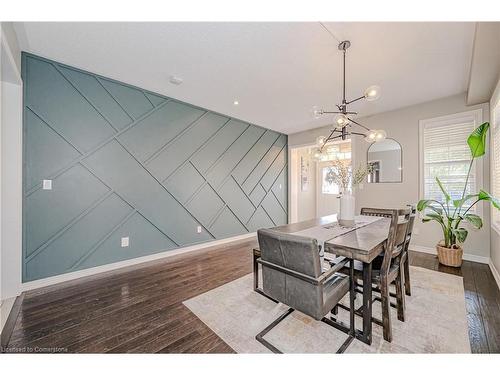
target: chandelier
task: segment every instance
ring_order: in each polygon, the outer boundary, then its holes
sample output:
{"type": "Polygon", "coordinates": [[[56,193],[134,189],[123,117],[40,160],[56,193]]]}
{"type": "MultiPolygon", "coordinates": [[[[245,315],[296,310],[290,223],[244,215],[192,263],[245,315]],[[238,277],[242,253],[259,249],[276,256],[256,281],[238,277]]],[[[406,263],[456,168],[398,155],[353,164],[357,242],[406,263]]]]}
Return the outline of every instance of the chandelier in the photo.
{"type": "Polygon", "coordinates": [[[315,119],[319,119],[322,115],[335,114],[334,123],[332,130],[328,136],[319,136],[316,140],[317,149],[314,153],[315,159],[321,159],[325,145],[330,141],[337,139],[345,140],[349,136],[356,135],[363,136],[366,141],[371,143],[384,140],[387,136],[385,130],[377,130],[368,128],[351,118],[358,113],[348,109],[349,105],[362,99],[369,101],[377,100],[380,96],[380,87],[374,85],[367,88],[363,95],[351,100],[346,100],[346,51],[351,45],[350,41],[341,41],[337,48],[343,53],[343,98],[341,104],[336,105],[338,111],[327,111],[314,106],[312,112],[315,119]],[[354,131],[353,125],[356,125],[364,130],[354,131]]]}

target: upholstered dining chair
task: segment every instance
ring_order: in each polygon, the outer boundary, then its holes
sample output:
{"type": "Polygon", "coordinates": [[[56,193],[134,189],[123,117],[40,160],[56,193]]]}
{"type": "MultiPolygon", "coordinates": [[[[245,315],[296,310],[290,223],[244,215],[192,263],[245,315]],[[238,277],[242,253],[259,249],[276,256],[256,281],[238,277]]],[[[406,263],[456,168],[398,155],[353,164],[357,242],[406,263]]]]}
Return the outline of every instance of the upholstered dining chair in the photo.
{"type": "MultiPolygon", "coordinates": [[[[374,301],[380,301],[382,306],[382,321],[372,317],[372,321],[382,326],[384,339],[389,342],[392,341],[392,332],[390,312],[391,303],[390,300],[390,286],[393,282],[396,287],[396,306],[399,320],[404,321],[404,303],[402,265],[401,263],[410,210],[385,209],[371,208],[361,208],[361,215],[385,217],[390,219],[388,238],[384,246],[383,253],[372,261],[372,287],[374,291],[380,293],[380,297],[375,297],[374,301]],[[403,219],[399,220],[400,215],[403,219]]],[[[362,277],[362,264],[355,260],[353,275],[356,288],[356,292],[362,292],[359,288],[362,277]]],[[[340,272],[345,273],[351,272],[345,266],[340,272]]]]}
{"type": "Polygon", "coordinates": [[[342,353],[348,346],[354,337],[354,286],[349,275],[353,273],[353,268],[349,267],[348,275],[338,273],[338,270],[352,263],[346,259],[339,259],[337,265],[324,272],[322,268],[320,258],[320,249],[316,239],[288,234],[270,229],[262,229],[257,231],[261,254],[261,258],[257,260],[262,266],[262,284],[263,292],[273,299],[290,307],[284,313],[256,335],[256,339],[273,352],[281,353],[278,349],[264,338],[267,333],[295,310],[299,311],[319,321],[320,320],[350,335],[337,351],[342,353]],[[351,318],[350,319],[350,327],[326,317],[347,293],[350,293],[351,318]]]}

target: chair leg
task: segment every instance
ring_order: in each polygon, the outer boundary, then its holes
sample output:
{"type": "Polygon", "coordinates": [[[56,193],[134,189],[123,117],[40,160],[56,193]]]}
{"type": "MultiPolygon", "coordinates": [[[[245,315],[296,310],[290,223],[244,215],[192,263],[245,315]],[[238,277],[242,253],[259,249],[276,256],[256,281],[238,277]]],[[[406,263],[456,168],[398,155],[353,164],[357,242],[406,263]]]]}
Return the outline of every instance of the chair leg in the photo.
{"type": "Polygon", "coordinates": [[[411,287],[410,278],[409,259],[409,254],[407,251],[406,258],[404,264],[404,285],[405,293],[407,296],[411,296],[411,287]]]}
{"type": "Polygon", "coordinates": [[[338,305],[339,304],[335,305],[333,309],[332,308],[331,312],[333,315],[338,315],[338,305]]]}
{"type": "Polygon", "coordinates": [[[253,255],[253,271],[254,287],[254,291],[257,291],[258,289],[258,278],[259,280],[258,271],[258,265],[257,261],[258,257],[254,254],[253,255]]]}
{"type": "Polygon", "coordinates": [[[392,331],[390,313],[390,302],[389,289],[387,283],[383,283],[381,287],[381,300],[382,310],[383,332],[383,336],[386,341],[391,342],[392,340],[392,331]]]}
{"type": "Polygon", "coordinates": [[[265,335],[273,328],[277,325],[295,310],[292,308],[290,308],[287,310],[275,320],[269,324],[266,328],[257,334],[255,338],[258,341],[274,353],[278,353],[282,354],[282,352],[273,345],[266,340],[265,340],[263,336],[265,335]]]}
{"type": "MultiPolygon", "coordinates": [[[[264,336],[268,333],[296,309],[288,308],[285,312],[272,322],[260,332],[255,336],[255,339],[267,348],[274,353],[282,354],[282,352],[277,348],[265,339],[264,336]]],[[[343,353],[348,347],[355,337],[354,332],[354,326],[346,327],[342,325],[342,324],[324,317],[321,321],[326,323],[331,326],[338,329],[343,332],[349,335],[347,339],[345,340],[337,351],[338,354],[343,353]]]]}
{"type": "Polygon", "coordinates": [[[355,334],[355,307],[356,289],[354,277],[354,260],[350,260],[349,264],[350,264],[349,270],[350,270],[349,276],[350,278],[350,289],[349,293],[350,307],[350,333],[354,338],[355,334]]]}
{"type": "Polygon", "coordinates": [[[405,295],[403,291],[403,279],[401,271],[400,271],[395,281],[396,292],[396,296],[397,304],[396,302],[398,320],[402,321],[403,323],[405,320],[405,295]]]}

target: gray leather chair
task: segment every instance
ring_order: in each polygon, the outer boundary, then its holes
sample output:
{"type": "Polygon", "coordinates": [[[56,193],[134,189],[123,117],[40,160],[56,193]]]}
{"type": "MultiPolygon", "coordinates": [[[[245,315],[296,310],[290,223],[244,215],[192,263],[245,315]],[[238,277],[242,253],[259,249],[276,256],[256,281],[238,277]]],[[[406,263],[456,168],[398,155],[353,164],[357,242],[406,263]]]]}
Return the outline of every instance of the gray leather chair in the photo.
{"type": "Polygon", "coordinates": [[[351,289],[351,306],[354,306],[354,286],[350,281],[350,277],[336,272],[347,265],[348,260],[339,261],[337,265],[324,272],[322,271],[317,240],[284,233],[269,229],[260,229],[258,235],[261,257],[258,261],[262,266],[263,292],[273,299],[290,307],[288,310],[256,336],[257,340],[274,352],[281,352],[262,337],[295,310],[299,311],[315,319],[320,320],[350,335],[339,350],[341,352],[345,350],[354,337],[354,313],[351,314],[350,327],[325,317],[351,289]]]}

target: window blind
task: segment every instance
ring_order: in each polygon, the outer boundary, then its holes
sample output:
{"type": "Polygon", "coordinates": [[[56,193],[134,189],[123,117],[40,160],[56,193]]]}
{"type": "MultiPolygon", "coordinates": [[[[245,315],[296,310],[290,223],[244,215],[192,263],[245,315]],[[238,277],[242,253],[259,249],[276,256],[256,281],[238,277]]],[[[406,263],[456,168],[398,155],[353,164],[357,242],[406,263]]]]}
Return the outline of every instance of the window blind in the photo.
{"type": "MultiPolygon", "coordinates": [[[[500,197],[500,100],[499,100],[493,112],[492,131],[491,130],[492,137],[491,164],[491,175],[492,195],[495,197],[500,197]]],[[[493,207],[492,210],[492,222],[496,227],[500,229],[500,211],[493,207]]]]}
{"type": "MultiPolygon", "coordinates": [[[[435,179],[438,176],[452,200],[461,199],[471,159],[471,153],[467,142],[467,138],[477,125],[474,114],[465,114],[459,116],[443,119],[428,120],[424,121],[422,142],[423,160],[423,186],[425,199],[433,199],[441,202],[445,201],[444,195],[441,191],[435,179]]],[[[466,187],[465,194],[476,194],[476,162],[471,167],[471,173],[466,187]]],[[[475,207],[470,210],[474,211],[475,207]]]]}

